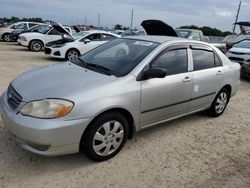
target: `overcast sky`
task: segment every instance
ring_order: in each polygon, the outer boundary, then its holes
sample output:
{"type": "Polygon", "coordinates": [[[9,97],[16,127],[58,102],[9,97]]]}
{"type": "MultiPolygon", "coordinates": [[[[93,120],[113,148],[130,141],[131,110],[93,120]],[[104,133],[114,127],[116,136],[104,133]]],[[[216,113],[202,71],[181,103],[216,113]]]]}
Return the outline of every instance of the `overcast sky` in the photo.
{"type": "MultiPolygon", "coordinates": [[[[98,14],[100,11],[101,17],[101,26],[107,27],[105,26],[111,27],[118,23],[128,27],[130,24],[131,10],[134,9],[134,20],[133,27],[138,27],[143,19],[160,19],[173,26],[176,27],[183,25],[190,25],[207,26],[216,27],[223,30],[232,30],[232,24],[234,21],[239,2],[239,0],[157,0],[38,0],[0,0],[0,17],[8,17],[12,16],[25,17],[41,17],[45,19],[53,20],[65,24],[85,24],[85,15],[87,19],[87,24],[97,25],[98,21],[98,14]]],[[[242,0],[242,8],[240,14],[239,20],[250,20],[250,0],[242,0]]]]}

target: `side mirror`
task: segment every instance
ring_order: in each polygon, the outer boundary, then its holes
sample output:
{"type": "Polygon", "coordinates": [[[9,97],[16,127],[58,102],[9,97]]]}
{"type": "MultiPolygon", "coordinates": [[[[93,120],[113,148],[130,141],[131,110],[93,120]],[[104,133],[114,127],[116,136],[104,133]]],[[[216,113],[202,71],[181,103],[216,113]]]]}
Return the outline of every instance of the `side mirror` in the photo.
{"type": "Polygon", "coordinates": [[[86,44],[91,42],[91,40],[89,39],[85,39],[84,42],[86,44]]]}
{"type": "Polygon", "coordinates": [[[152,78],[162,78],[166,77],[166,69],[160,68],[149,68],[149,69],[144,72],[143,71],[142,79],[144,80],[152,78]]]}

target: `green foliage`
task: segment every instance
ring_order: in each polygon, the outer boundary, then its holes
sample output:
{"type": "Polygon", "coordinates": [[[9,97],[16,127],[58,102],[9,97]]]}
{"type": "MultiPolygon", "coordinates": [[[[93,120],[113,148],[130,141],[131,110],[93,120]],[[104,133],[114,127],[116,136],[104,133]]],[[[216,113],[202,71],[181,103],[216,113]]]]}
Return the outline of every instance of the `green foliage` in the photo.
{"type": "Polygon", "coordinates": [[[21,18],[12,16],[11,18],[5,18],[7,17],[1,18],[0,17],[0,22],[4,22],[13,23],[21,21],[25,21],[38,22],[44,22],[42,18],[21,18]]]}
{"type": "Polygon", "coordinates": [[[191,26],[182,26],[179,28],[186,29],[195,29],[200,30],[202,31],[204,35],[209,36],[215,36],[224,37],[228,35],[233,34],[229,31],[226,31],[224,32],[218,29],[209,27],[207,26],[200,27],[193,25],[189,25],[191,26]]]}

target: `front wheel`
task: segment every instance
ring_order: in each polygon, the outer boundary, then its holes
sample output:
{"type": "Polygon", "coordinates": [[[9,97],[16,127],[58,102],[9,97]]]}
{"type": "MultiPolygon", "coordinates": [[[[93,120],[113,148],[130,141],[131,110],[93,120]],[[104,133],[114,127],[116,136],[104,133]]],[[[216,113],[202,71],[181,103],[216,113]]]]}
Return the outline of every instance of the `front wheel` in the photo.
{"type": "Polygon", "coordinates": [[[100,116],[95,120],[91,123],[86,131],[87,131],[83,136],[82,143],[81,143],[83,151],[89,158],[95,161],[103,161],[111,158],[117,154],[121,150],[125,143],[127,139],[128,131],[128,123],[125,117],[119,113],[113,112],[111,113],[106,113],[100,116]]]}
{"type": "Polygon", "coordinates": [[[10,36],[11,35],[7,33],[3,35],[3,40],[6,42],[10,42],[11,41],[10,36]]]}
{"type": "Polygon", "coordinates": [[[77,59],[80,55],[79,51],[75,49],[69,49],[66,54],[66,59],[69,60],[77,59]]]}
{"type": "Polygon", "coordinates": [[[230,97],[229,93],[227,89],[223,88],[217,95],[214,100],[209,110],[208,109],[208,114],[213,117],[217,117],[221,115],[225,110],[230,98],[230,97]]]}
{"type": "Polygon", "coordinates": [[[32,41],[29,46],[29,49],[31,49],[31,51],[37,52],[42,51],[43,47],[43,43],[40,41],[32,41]]]}

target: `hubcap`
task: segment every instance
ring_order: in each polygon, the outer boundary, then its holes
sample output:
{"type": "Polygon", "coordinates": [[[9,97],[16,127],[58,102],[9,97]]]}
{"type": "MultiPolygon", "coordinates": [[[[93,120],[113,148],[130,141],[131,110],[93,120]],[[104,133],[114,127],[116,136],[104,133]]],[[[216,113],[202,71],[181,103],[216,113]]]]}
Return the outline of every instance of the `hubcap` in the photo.
{"type": "Polygon", "coordinates": [[[9,36],[8,34],[4,36],[4,40],[6,41],[10,41],[10,34],[9,36]]]}
{"type": "Polygon", "coordinates": [[[221,113],[222,113],[225,108],[227,104],[227,94],[224,92],[222,92],[218,97],[216,101],[215,109],[216,113],[220,114],[221,113]]]}
{"type": "Polygon", "coordinates": [[[96,153],[97,154],[101,156],[106,156],[111,154],[117,150],[121,144],[124,136],[124,129],[121,123],[117,121],[111,121],[104,123],[97,131],[94,136],[92,146],[93,144],[93,148],[96,153]]]}
{"type": "Polygon", "coordinates": [[[36,51],[40,51],[41,49],[42,48],[40,43],[34,43],[33,45],[33,49],[36,51]]]}
{"type": "Polygon", "coordinates": [[[78,53],[75,51],[70,51],[68,54],[68,59],[70,60],[79,58],[78,57],[78,53]]]}

